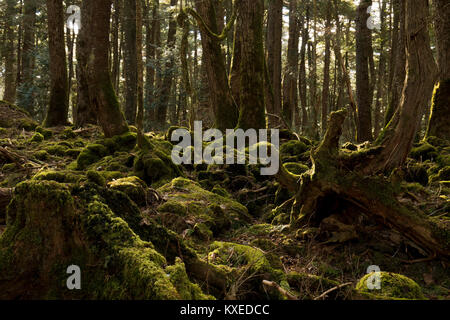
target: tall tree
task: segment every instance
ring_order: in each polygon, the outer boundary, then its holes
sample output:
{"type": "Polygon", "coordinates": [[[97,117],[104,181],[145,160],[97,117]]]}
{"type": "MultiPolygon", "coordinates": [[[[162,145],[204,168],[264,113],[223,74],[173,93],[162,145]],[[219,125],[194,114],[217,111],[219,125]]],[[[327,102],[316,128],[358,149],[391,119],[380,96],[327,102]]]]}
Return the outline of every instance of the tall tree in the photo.
{"type": "Polygon", "coordinates": [[[125,115],[129,124],[134,124],[136,119],[137,97],[137,80],[138,67],[137,63],[136,28],[136,2],[140,0],[124,0],[122,19],[123,17],[122,24],[124,32],[124,63],[125,85],[125,115]]]}
{"type": "Polygon", "coordinates": [[[326,131],[327,125],[327,119],[329,106],[330,88],[330,72],[331,50],[331,18],[332,10],[330,1],[328,1],[326,7],[325,37],[325,51],[324,62],[323,77],[322,100],[322,115],[321,119],[322,121],[322,134],[324,135],[326,131]]]}
{"type": "MultiPolygon", "coordinates": [[[[163,78],[160,85],[159,92],[159,96],[157,108],[156,119],[159,126],[164,127],[166,126],[167,111],[168,109],[170,99],[170,95],[172,91],[174,74],[173,76],[173,70],[172,70],[175,64],[175,57],[172,51],[171,53],[170,51],[168,59],[166,63],[163,78]]],[[[169,18],[169,26],[167,40],[167,49],[171,51],[175,48],[177,28],[177,24],[176,19],[172,11],[169,18]]],[[[176,7],[178,3],[178,0],[171,0],[170,3],[171,7],[176,7]]]]}
{"type": "Polygon", "coordinates": [[[299,34],[299,22],[297,10],[298,6],[298,0],[293,0],[289,2],[289,34],[287,58],[287,63],[284,75],[283,88],[283,99],[282,114],[288,125],[292,127],[293,116],[296,111],[298,104],[297,78],[298,66],[298,56],[299,34]]]}
{"type": "Polygon", "coordinates": [[[197,18],[201,33],[203,54],[209,91],[210,102],[214,111],[215,127],[221,130],[233,128],[236,126],[238,118],[238,111],[231,92],[228,82],[225,57],[221,47],[221,43],[228,34],[228,30],[233,26],[233,21],[229,21],[226,28],[222,28],[220,33],[217,21],[215,1],[209,0],[196,0],[195,2],[197,13],[192,12],[197,18]]]}
{"type": "Polygon", "coordinates": [[[82,26],[80,33],[81,37],[87,39],[89,44],[96,44],[89,47],[87,54],[88,58],[86,67],[81,69],[85,74],[87,82],[89,101],[89,108],[95,111],[100,125],[106,137],[110,137],[128,132],[129,129],[123,114],[120,109],[118,101],[112,85],[109,69],[109,41],[111,0],[83,0],[81,9],[83,13],[82,26]]]}
{"type": "Polygon", "coordinates": [[[68,76],[66,58],[64,30],[65,21],[64,20],[63,0],[46,0],[47,7],[48,21],[49,43],[50,73],[50,97],[49,106],[44,124],[45,126],[49,127],[61,125],[66,125],[68,121],[69,96],[68,91],[68,76]]]}
{"type": "Polygon", "coordinates": [[[22,58],[21,69],[22,67],[21,74],[22,74],[20,88],[18,94],[18,105],[20,106],[32,114],[34,113],[33,80],[33,72],[35,61],[35,35],[36,31],[35,29],[37,6],[37,0],[25,0],[24,3],[23,30],[24,28],[22,58]]]}
{"type": "Polygon", "coordinates": [[[450,127],[449,123],[450,107],[450,32],[449,28],[450,20],[450,6],[447,0],[434,0],[433,2],[435,9],[435,25],[437,48],[437,54],[439,70],[439,83],[435,90],[435,91],[432,103],[432,110],[427,135],[430,136],[435,136],[444,139],[450,140],[450,127]]]}
{"type": "Polygon", "coordinates": [[[370,141],[373,139],[372,130],[372,122],[371,109],[372,103],[371,82],[369,69],[370,57],[372,50],[372,39],[371,30],[367,27],[367,22],[370,16],[367,9],[372,5],[372,0],[361,0],[359,6],[357,7],[356,30],[356,101],[358,110],[357,137],[358,142],[370,141]]]}
{"type": "Polygon", "coordinates": [[[391,65],[390,94],[390,98],[387,110],[385,116],[385,125],[388,125],[397,109],[398,108],[406,75],[405,62],[406,64],[406,51],[405,18],[405,8],[406,4],[405,1],[397,0],[393,0],[394,20],[393,41],[392,48],[393,56],[391,61],[391,65]],[[395,27],[395,20],[398,20],[398,27],[395,27]]]}
{"type": "Polygon", "coordinates": [[[264,0],[241,0],[236,3],[238,13],[236,34],[239,38],[241,49],[239,72],[240,78],[240,93],[239,97],[240,105],[240,111],[238,127],[244,129],[261,129],[266,128],[266,123],[264,97],[264,57],[263,32],[264,0]]]}
{"type": "MultiPolygon", "coordinates": [[[[281,83],[282,63],[281,59],[282,53],[282,27],[283,23],[282,18],[283,0],[270,0],[269,3],[268,14],[266,48],[266,62],[269,81],[266,84],[266,106],[268,114],[280,115],[281,111],[282,96],[281,91],[281,83]]],[[[274,127],[279,122],[278,119],[272,116],[273,117],[269,117],[269,127],[274,127]]]]}
{"type": "Polygon", "coordinates": [[[16,0],[6,0],[5,23],[5,36],[6,40],[5,51],[5,62],[4,91],[3,100],[11,102],[15,102],[16,94],[16,73],[14,64],[15,60],[14,54],[15,52],[15,48],[14,44],[16,35],[15,36],[15,32],[16,0]]]}

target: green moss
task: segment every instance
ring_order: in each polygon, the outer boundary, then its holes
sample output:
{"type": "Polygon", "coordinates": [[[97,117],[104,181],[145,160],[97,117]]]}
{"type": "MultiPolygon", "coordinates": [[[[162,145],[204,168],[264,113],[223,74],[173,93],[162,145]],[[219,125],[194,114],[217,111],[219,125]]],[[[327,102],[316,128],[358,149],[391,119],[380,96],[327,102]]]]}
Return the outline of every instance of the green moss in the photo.
{"type": "Polygon", "coordinates": [[[77,159],[77,169],[82,170],[86,169],[88,166],[98,161],[104,157],[108,154],[108,151],[106,147],[100,144],[92,144],[87,146],[87,147],[83,149],[77,159]]]}
{"type": "Polygon", "coordinates": [[[424,161],[424,160],[435,159],[438,157],[438,151],[435,147],[430,144],[425,142],[420,145],[419,146],[412,149],[410,155],[413,159],[424,161]]]}
{"type": "Polygon", "coordinates": [[[193,229],[194,235],[204,241],[210,241],[212,238],[213,240],[213,233],[206,224],[202,223],[196,223],[193,229]]]}
{"type": "Polygon", "coordinates": [[[187,208],[187,216],[194,221],[204,223],[213,231],[214,235],[220,234],[231,227],[237,227],[245,225],[250,221],[250,217],[246,208],[237,202],[229,198],[224,197],[201,188],[199,184],[191,180],[180,178],[176,178],[170,183],[158,189],[159,193],[168,199],[169,205],[178,212],[182,212],[186,214],[183,208],[187,208]]]}
{"type": "Polygon", "coordinates": [[[73,130],[73,129],[69,127],[69,128],[64,129],[62,133],[61,134],[64,139],[71,139],[76,138],[76,134],[73,130]]]}
{"type": "Polygon", "coordinates": [[[132,150],[136,145],[137,139],[137,134],[133,132],[130,131],[122,135],[111,137],[113,138],[105,139],[103,143],[108,149],[111,154],[115,152],[128,152],[132,150]]]}
{"type": "Polygon", "coordinates": [[[147,201],[147,191],[146,193],[147,186],[144,181],[143,181],[137,177],[134,176],[130,177],[122,178],[109,183],[109,188],[120,191],[124,193],[134,202],[139,205],[146,205],[147,201]]]}
{"type": "Polygon", "coordinates": [[[300,155],[308,150],[309,150],[309,148],[304,142],[295,140],[292,140],[288,142],[283,144],[280,149],[282,155],[285,156],[296,156],[300,155]]]}
{"type": "Polygon", "coordinates": [[[210,296],[204,294],[198,285],[190,282],[188,277],[184,263],[182,262],[180,258],[177,258],[174,265],[166,267],[165,271],[166,271],[169,276],[170,281],[174,286],[177,290],[179,295],[182,300],[213,300],[214,298],[210,296]]]}
{"type": "Polygon", "coordinates": [[[69,149],[65,151],[65,156],[67,156],[73,158],[77,158],[81,152],[81,149],[69,149]]]}
{"type": "Polygon", "coordinates": [[[104,177],[97,172],[98,171],[89,170],[86,175],[87,179],[92,182],[98,185],[103,187],[106,186],[106,181],[104,177]]]}
{"type": "Polygon", "coordinates": [[[188,212],[187,206],[183,203],[177,201],[169,200],[157,208],[158,212],[165,213],[172,213],[181,216],[186,216],[188,212]]]}
{"type": "Polygon", "coordinates": [[[47,170],[38,173],[32,178],[33,180],[42,181],[55,181],[61,183],[75,183],[79,181],[80,179],[84,177],[85,176],[79,173],[67,170],[65,171],[61,171],[47,170]]]}
{"type": "Polygon", "coordinates": [[[53,132],[51,130],[45,129],[40,126],[35,129],[36,131],[37,132],[43,135],[44,139],[46,140],[50,139],[53,135],[53,132]]]}
{"type": "Polygon", "coordinates": [[[424,299],[421,287],[417,283],[410,279],[402,275],[392,273],[384,272],[380,272],[381,280],[381,290],[369,290],[367,285],[367,281],[372,274],[365,275],[358,283],[356,287],[356,290],[361,293],[371,293],[386,299],[401,299],[420,300],[424,299]]]}
{"type": "Polygon", "coordinates": [[[69,147],[63,144],[55,144],[46,148],[46,151],[50,154],[56,156],[64,156],[69,147]]]}
{"type": "Polygon", "coordinates": [[[50,155],[49,154],[46,150],[40,150],[35,153],[34,154],[34,158],[38,160],[44,161],[48,159],[50,155]]]}
{"type": "Polygon", "coordinates": [[[33,131],[38,125],[35,121],[29,118],[23,118],[19,120],[17,126],[19,129],[23,129],[27,131],[33,131]]]}
{"type": "Polygon", "coordinates": [[[215,185],[211,191],[212,192],[219,195],[223,197],[230,198],[231,198],[231,196],[226,189],[222,187],[219,185],[215,185]]]}
{"type": "Polygon", "coordinates": [[[41,133],[37,132],[31,137],[30,142],[38,142],[38,143],[43,141],[44,140],[44,136],[41,133]]]}
{"type": "Polygon", "coordinates": [[[149,152],[141,152],[135,160],[134,163],[134,169],[135,175],[145,181],[148,185],[152,185],[162,180],[168,180],[173,178],[178,175],[182,175],[181,171],[175,166],[170,158],[162,152],[154,150],[149,152]]]}
{"type": "Polygon", "coordinates": [[[285,163],[284,166],[289,172],[295,175],[300,175],[305,172],[309,170],[308,166],[304,165],[300,163],[285,163]]]}

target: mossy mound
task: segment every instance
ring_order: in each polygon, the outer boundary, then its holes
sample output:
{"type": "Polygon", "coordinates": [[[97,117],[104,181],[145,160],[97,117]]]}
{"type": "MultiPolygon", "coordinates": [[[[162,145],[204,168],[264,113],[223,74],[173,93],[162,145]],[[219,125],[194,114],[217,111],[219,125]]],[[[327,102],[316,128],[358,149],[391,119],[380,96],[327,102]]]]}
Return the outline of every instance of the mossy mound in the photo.
{"type": "Polygon", "coordinates": [[[183,174],[178,166],[174,164],[169,154],[154,144],[151,145],[151,150],[147,151],[141,151],[134,160],[134,164],[133,166],[135,175],[144,181],[149,185],[155,185],[156,188],[178,176],[183,176],[183,174]]]}
{"type": "Polygon", "coordinates": [[[14,128],[23,129],[27,131],[31,131],[35,129],[38,125],[31,117],[26,111],[14,105],[4,101],[0,101],[0,127],[7,128],[14,128]]]}
{"type": "Polygon", "coordinates": [[[46,170],[40,172],[35,175],[32,179],[38,181],[53,181],[61,183],[75,183],[77,182],[84,177],[84,175],[74,171],[65,170],[65,171],[46,170]]]}
{"type": "Polygon", "coordinates": [[[52,299],[196,299],[210,299],[211,297],[203,294],[200,288],[189,280],[183,264],[178,259],[174,266],[168,266],[165,258],[155,250],[152,244],[141,240],[123,219],[119,218],[108,206],[92,193],[91,195],[72,197],[70,190],[62,184],[48,181],[29,181],[20,184],[15,188],[13,200],[8,209],[7,228],[0,238],[0,299],[33,299],[45,297],[52,299]],[[82,290],[69,291],[66,286],[67,268],[71,265],[78,265],[82,273],[82,290]]]}
{"type": "Polygon", "coordinates": [[[406,170],[405,179],[408,182],[415,182],[419,183],[423,186],[427,186],[429,181],[429,179],[427,171],[427,167],[422,163],[411,163],[407,166],[406,170]]]}
{"type": "MultiPolygon", "coordinates": [[[[193,227],[197,224],[204,224],[197,227],[208,233],[204,227],[211,231],[215,235],[221,234],[232,227],[236,227],[244,225],[250,221],[247,208],[235,201],[231,199],[203,189],[194,181],[182,178],[175,178],[172,182],[161,187],[157,191],[165,198],[169,200],[156,209],[160,212],[181,217],[185,220],[191,221],[193,227]]],[[[172,225],[171,228],[176,230],[176,226],[172,225]]]]}
{"type": "Polygon", "coordinates": [[[425,298],[423,294],[420,286],[414,281],[405,276],[398,274],[386,272],[380,272],[381,280],[381,290],[369,290],[368,287],[367,282],[372,275],[370,274],[365,275],[357,284],[356,289],[359,293],[366,294],[370,296],[375,296],[382,299],[400,299],[421,300],[425,298]]]}
{"type": "Polygon", "coordinates": [[[280,151],[283,157],[284,156],[298,156],[309,150],[310,147],[308,145],[301,141],[296,140],[292,140],[290,141],[285,143],[280,147],[280,151]]]}
{"type": "Polygon", "coordinates": [[[426,142],[423,142],[423,143],[413,148],[410,153],[410,157],[416,160],[423,161],[427,160],[436,159],[438,156],[438,152],[437,148],[430,144],[426,142]]]}
{"type": "Polygon", "coordinates": [[[43,141],[44,140],[44,136],[41,133],[37,132],[31,137],[30,142],[35,142],[39,143],[43,141]]]}
{"type": "Polygon", "coordinates": [[[137,177],[134,176],[130,177],[123,178],[113,181],[108,184],[111,189],[118,190],[124,193],[132,200],[138,205],[143,206],[147,204],[147,187],[146,183],[137,177]]]}

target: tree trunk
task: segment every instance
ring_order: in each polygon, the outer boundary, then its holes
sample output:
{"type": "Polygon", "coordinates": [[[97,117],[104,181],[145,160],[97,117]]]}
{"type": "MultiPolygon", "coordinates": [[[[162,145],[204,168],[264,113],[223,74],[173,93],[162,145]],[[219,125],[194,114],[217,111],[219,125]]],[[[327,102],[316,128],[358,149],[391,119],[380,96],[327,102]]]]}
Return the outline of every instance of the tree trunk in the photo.
{"type": "Polygon", "coordinates": [[[21,66],[22,68],[21,73],[22,75],[20,87],[18,94],[18,105],[33,115],[34,111],[33,81],[33,72],[35,61],[34,55],[35,45],[35,29],[37,5],[36,0],[24,0],[24,12],[23,23],[24,33],[23,38],[22,61],[21,66]]]}
{"type": "Polygon", "coordinates": [[[231,92],[228,82],[225,57],[221,48],[221,39],[218,39],[213,35],[208,32],[219,34],[219,29],[217,24],[216,9],[213,1],[195,0],[196,10],[208,26],[204,26],[199,20],[199,25],[201,34],[203,54],[207,74],[210,102],[214,110],[215,122],[215,127],[221,130],[230,129],[236,127],[238,116],[238,111],[231,92]]]}
{"type": "Polygon", "coordinates": [[[238,35],[241,46],[240,69],[240,110],[238,127],[245,130],[250,129],[266,129],[266,123],[264,97],[264,57],[263,34],[264,0],[241,0],[236,4],[238,13],[236,37],[238,35]]]}
{"type": "Polygon", "coordinates": [[[448,118],[449,120],[450,108],[450,32],[449,28],[450,18],[450,6],[447,0],[435,0],[433,1],[435,8],[435,25],[436,35],[438,64],[439,68],[439,86],[436,87],[432,103],[432,111],[428,128],[427,136],[435,136],[443,139],[450,140],[450,128],[448,118]]]}
{"type": "Polygon", "coordinates": [[[119,85],[120,65],[119,42],[119,29],[122,0],[114,0],[114,12],[112,24],[112,57],[111,76],[115,92],[119,91],[119,85]]]}
{"type": "Polygon", "coordinates": [[[309,19],[310,21],[309,12],[309,2],[308,2],[305,10],[306,12],[306,22],[302,27],[302,42],[300,52],[299,82],[299,93],[302,115],[301,127],[301,131],[304,135],[307,131],[308,121],[308,110],[307,95],[306,60],[306,53],[307,43],[309,40],[309,19]]]}
{"type": "MultiPolygon", "coordinates": [[[[162,129],[166,127],[167,112],[168,108],[173,85],[173,70],[175,56],[171,53],[170,53],[166,64],[164,74],[159,90],[159,99],[157,109],[156,119],[158,124],[162,129]]],[[[169,21],[169,25],[167,41],[167,50],[173,50],[175,46],[176,38],[177,27],[177,23],[173,13],[172,12],[169,21]]],[[[173,7],[177,6],[178,0],[171,0],[170,5],[173,7]]]]}
{"type": "Polygon", "coordinates": [[[69,105],[67,64],[66,57],[64,31],[64,13],[62,0],[47,0],[48,23],[49,39],[50,79],[50,97],[49,106],[44,124],[47,127],[51,127],[68,124],[68,109],[69,105]]]}
{"type": "MultiPolygon", "coordinates": [[[[274,0],[269,2],[268,15],[266,49],[266,62],[269,79],[268,83],[266,83],[266,107],[269,114],[280,115],[281,109],[281,62],[282,40],[282,29],[283,23],[282,18],[283,0],[274,0]]],[[[277,118],[269,117],[269,127],[276,127],[279,122],[277,118]]]]}
{"type": "Polygon", "coordinates": [[[289,38],[288,43],[287,64],[284,76],[283,87],[283,98],[282,115],[289,126],[292,126],[293,115],[296,110],[298,105],[297,84],[298,60],[299,29],[298,13],[297,11],[298,5],[297,0],[293,0],[289,2],[289,38]]]}
{"type": "Polygon", "coordinates": [[[396,13],[399,17],[399,24],[398,35],[395,37],[398,39],[397,44],[395,59],[394,73],[391,86],[391,92],[390,101],[386,112],[385,119],[385,125],[389,124],[398,108],[404,85],[406,74],[405,64],[406,62],[406,49],[405,18],[405,1],[395,0],[394,5],[394,16],[396,13]]]}
{"type": "Polygon", "coordinates": [[[95,0],[97,1],[83,0],[81,11],[86,13],[80,33],[80,36],[88,39],[88,43],[95,45],[89,47],[86,75],[89,97],[89,108],[95,111],[98,118],[98,122],[102,128],[106,137],[110,137],[128,132],[128,127],[123,114],[121,111],[116,95],[113,88],[110,76],[108,58],[111,0],[95,0]]]}
{"type": "Polygon", "coordinates": [[[373,137],[372,132],[372,126],[371,107],[372,103],[371,88],[371,80],[369,74],[369,62],[372,44],[371,30],[367,26],[367,22],[370,16],[367,12],[368,7],[372,5],[372,0],[361,0],[361,1],[357,9],[356,30],[356,101],[358,112],[358,120],[357,127],[358,131],[357,138],[358,142],[372,141],[373,137]]]}
{"type": "Polygon", "coordinates": [[[5,25],[5,33],[6,37],[5,56],[4,91],[3,100],[7,101],[11,103],[15,103],[16,95],[16,74],[14,64],[15,59],[14,57],[15,49],[14,45],[15,37],[15,32],[14,30],[16,25],[14,19],[16,12],[15,6],[17,1],[11,0],[6,0],[5,25]]]}
{"type": "Polygon", "coordinates": [[[136,35],[136,1],[140,0],[124,0],[123,13],[122,15],[123,19],[122,24],[124,32],[124,62],[125,84],[125,115],[129,124],[135,124],[137,103],[137,78],[138,68],[137,64],[136,35]]]}
{"type": "Polygon", "coordinates": [[[325,37],[325,51],[323,75],[322,104],[322,134],[324,135],[326,131],[327,120],[329,105],[329,100],[330,92],[329,88],[330,84],[330,73],[331,37],[331,4],[330,1],[327,5],[326,10],[325,37]]]}

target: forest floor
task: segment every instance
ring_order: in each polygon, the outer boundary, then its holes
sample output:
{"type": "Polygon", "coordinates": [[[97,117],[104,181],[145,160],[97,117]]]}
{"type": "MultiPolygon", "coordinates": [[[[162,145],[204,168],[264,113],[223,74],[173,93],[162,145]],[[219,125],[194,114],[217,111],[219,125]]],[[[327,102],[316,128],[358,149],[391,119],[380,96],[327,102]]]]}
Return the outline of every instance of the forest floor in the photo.
{"type": "MultiPolygon", "coordinates": [[[[319,223],[300,229],[290,228],[290,214],[285,205],[295,195],[280,186],[275,177],[261,177],[257,166],[196,165],[179,167],[172,164],[169,157],[173,147],[165,133],[152,132],[146,135],[153,146],[149,152],[142,152],[135,148],[136,134],[132,133],[115,139],[104,139],[100,129],[94,126],[76,130],[69,127],[43,129],[14,107],[0,103],[0,149],[0,188],[13,188],[21,184],[55,181],[69,190],[78,207],[83,207],[83,193],[78,190],[94,184],[98,185],[90,189],[102,194],[111,189],[126,195],[126,203],[122,205],[102,200],[117,217],[122,217],[133,231],[144,240],[152,242],[155,248],[167,261],[161,268],[167,273],[174,260],[154,238],[141,229],[148,225],[157,225],[176,237],[181,245],[226,277],[226,284],[221,289],[210,290],[208,283],[203,282],[196,269],[186,260],[187,286],[198,284],[203,293],[222,299],[384,299],[406,298],[411,299],[450,299],[450,275],[447,262],[436,257],[428,258],[421,249],[395,230],[368,220],[362,215],[358,224],[343,221],[338,217],[343,211],[356,209],[337,207],[341,202],[325,204],[329,211],[319,223]],[[382,290],[369,291],[359,282],[366,274],[368,266],[378,266],[383,273],[382,290]],[[142,221],[135,226],[124,214],[129,203],[138,208],[142,221]]],[[[406,167],[399,200],[421,209],[424,213],[437,219],[450,219],[450,142],[431,140],[416,144],[406,167]]],[[[297,176],[311,168],[310,151],[319,143],[305,139],[297,140],[285,133],[280,151],[285,168],[297,176]]],[[[52,289],[20,295],[13,291],[9,297],[68,297],[52,289]]],[[[0,240],[0,269],[6,265],[2,251],[15,246],[18,236],[0,240]]],[[[12,226],[14,217],[9,218],[8,227],[0,212],[0,233],[6,235],[12,226]]],[[[149,298],[145,295],[133,294],[132,289],[124,295],[110,294],[111,298],[149,298]]],[[[186,295],[174,284],[181,298],[212,298],[197,294],[186,295]]],[[[350,152],[361,147],[347,142],[341,152],[350,152]]],[[[18,208],[22,191],[16,190],[14,208],[18,208]]],[[[131,286],[124,274],[119,283],[131,286]]],[[[95,298],[99,296],[87,293],[80,298],[95,298]]],[[[9,280],[0,278],[0,288],[9,280]]],[[[46,211],[45,203],[39,210],[46,211]]]]}

